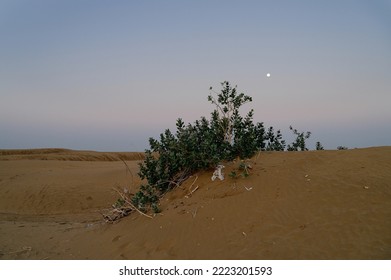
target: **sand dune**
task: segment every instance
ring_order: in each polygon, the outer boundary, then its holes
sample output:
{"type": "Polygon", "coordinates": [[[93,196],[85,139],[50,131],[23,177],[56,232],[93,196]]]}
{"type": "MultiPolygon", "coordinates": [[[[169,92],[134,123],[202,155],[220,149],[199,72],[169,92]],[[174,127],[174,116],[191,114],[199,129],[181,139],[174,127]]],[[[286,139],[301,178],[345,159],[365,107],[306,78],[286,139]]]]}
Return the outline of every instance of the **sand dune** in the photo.
{"type": "MultiPolygon", "coordinates": [[[[0,150],[0,259],[391,259],[391,146],[341,151],[280,152],[263,152],[249,161],[253,168],[249,177],[234,179],[227,176],[224,181],[211,181],[212,171],[196,174],[180,187],[167,194],[161,202],[162,213],[149,220],[135,212],[115,224],[104,224],[99,211],[110,207],[117,197],[113,188],[126,186],[134,193],[140,181],[137,177],[138,165],[143,155],[139,153],[104,153],[58,149],[22,150],[0,150]],[[127,171],[121,158],[125,159],[131,171],[127,171]]],[[[224,171],[227,175],[239,163],[228,163],[224,171]]]]}
{"type": "Polygon", "coordinates": [[[107,161],[130,160],[141,160],[144,158],[144,154],[139,152],[107,152],[85,151],[78,151],[66,149],[50,148],[52,149],[26,149],[4,150],[0,150],[0,160],[15,160],[19,159],[42,160],[55,160],[78,161],[107,161]]]}

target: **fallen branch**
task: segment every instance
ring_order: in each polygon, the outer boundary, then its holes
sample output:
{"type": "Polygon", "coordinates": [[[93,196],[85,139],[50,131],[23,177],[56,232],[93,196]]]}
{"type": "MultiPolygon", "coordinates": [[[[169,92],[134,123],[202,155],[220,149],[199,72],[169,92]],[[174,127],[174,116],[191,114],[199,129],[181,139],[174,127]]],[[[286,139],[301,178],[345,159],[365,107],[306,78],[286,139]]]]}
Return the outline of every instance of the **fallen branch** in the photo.
{"type": "Polygon", "coordinates": [[[168,192],[176,187],[180,187],[183,182],[187,180],[190,176],[188,170],[185,170],[181,172],[174,176],[172,180],[163,182],[160,184],[169,183],[170,187],[163,193],[159,196],[160,199],[164,197],[167,192],[168,192]]]}
{"type": "Polygon", "coordinates": [[[199,189],[199,188],[198,184],[195,189],[190,191],[185,197],[187,197],[192,196],[192,195],[195,191],[199,189]]]}
{"type": "Polygon", "coordinates": [[[189,189],[189,193],[185,196],[190,196],[199,188],[198,184],[197,187],[193,190],[191,190],[191,189],[196,181],[197,181],[198,177],[197,175],[196,177],[192,184],[190,185],[188,189],[189,189]]]}
{"type": "Polygon", "coordinates": [[[117,189],[115,189],[117,192],[126,203],[127,204],[129,205],[132,210],[136,210],[138,212],[142,215],[149,218],[154,218],[151,216],[146,214],[141,211],[135,206],[133,204],[126,195],[121,192],[117,189]]]}
{"type": "Polygon", "coordinates": [[[117,205],[117,204],[112,205],[112,209],[106,209],[107,213],[101,213],[105,221],[105,222],[112,223],[124,217],[129,215],[132,211],[135,211],[144,216],[148,218],[153,218],[153,217],[139,210],[132,202],[128,194],[121,191],[119,189],[113,188],[119,195],[122,201],[121,203],[117,205]]]}

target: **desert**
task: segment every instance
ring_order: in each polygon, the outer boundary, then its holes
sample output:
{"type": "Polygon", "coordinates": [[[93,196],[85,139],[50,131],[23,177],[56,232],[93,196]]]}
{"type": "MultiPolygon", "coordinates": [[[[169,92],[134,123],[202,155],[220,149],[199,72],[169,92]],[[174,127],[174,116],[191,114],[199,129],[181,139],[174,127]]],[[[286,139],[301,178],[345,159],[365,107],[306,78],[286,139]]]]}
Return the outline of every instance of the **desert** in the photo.
{"type": "Polygon", "coordinates": [[[211,259],[307,259],[311,260],[340,259],[391,259],[391,146],[358,149],[288,152],[259,152],[248,161],[252,168],[247,178],[232,178],[228,175],[238,162],[225,162],[224,180],[210,180],[214,170],[200,171],[165,195],[159,202],[161,213],[148,213],[152,219],[134,212],[114,223],[105,223],[101,213],[106,209],[110,209],[119,196],[115,189],[127,188],[132,193],[136,192],[141,180],[137,175],[139,164],[145,158],[143,153],[117,153],[56,149],[0,150],[0,260],[66,260],[177,259],[188,260],[211,259]]]}

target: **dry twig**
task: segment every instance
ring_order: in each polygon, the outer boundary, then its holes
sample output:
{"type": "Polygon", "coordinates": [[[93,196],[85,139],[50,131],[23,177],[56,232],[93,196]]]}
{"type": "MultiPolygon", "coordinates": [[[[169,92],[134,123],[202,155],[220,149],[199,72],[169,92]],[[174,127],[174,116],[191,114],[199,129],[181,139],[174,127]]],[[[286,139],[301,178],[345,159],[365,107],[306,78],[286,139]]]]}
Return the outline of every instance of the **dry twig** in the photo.
{"type": "Polygon", "coordinates": [[[198,184],[195,189],[191,190],[193,189],[191,189],[198,178],[198,176],[196,176],[195,180],[193,182],[189,187],[189,189],[188,187],[189,193],[184,197],[188,197],[193,195],[192,194],[199,188],[198,184]]]}
{"type": "Polygon", "coordinates": [[[136,210],[138,212],[142,215],[149,218],[154,218],[151,216],[146,214],[141,211],[135,206],[133,204],[128,197],[117,189],[115,189],[117,192],[125,202],[132,210],[136,210]]]}
{"type": "Polygon", "coordinates": [[[132,172],[127,164],[124,159],[120,158],[121,160],[124,164],[131,175],[132,181],[132,185],[130,186],[134,186],[134,177],[132,172]]]}
{"type": "Polygon", "coordinates": [[[153,217],[139,210],[132,202],[130,198],[126,193],[122,192],[119,190],[114,188],[115,191],[120,195],[121,199],[124,202],[119,205],[114,205],[113,204],[112,209],[107,210],[107,213],[101,213],[105,221],[109,223],[112,223],[124,217],[129,215],[132,211],[136,211],[140,214],[144,216],[149,218],[153,218],[153,217]]]}
{"type": "Polygon", "coordinates": [[[191,211],[191,213],[193,217],[194,218],[195,218],[198,210],[198,208],[197,208],[193,211],[191,211]]]}

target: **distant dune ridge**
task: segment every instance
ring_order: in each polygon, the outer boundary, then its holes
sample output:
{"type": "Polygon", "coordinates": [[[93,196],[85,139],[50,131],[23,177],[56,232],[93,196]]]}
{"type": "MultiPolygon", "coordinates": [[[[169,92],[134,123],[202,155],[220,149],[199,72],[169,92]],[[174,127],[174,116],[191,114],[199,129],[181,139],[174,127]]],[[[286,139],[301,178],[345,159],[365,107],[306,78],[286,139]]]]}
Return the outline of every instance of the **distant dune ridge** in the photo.
{"type": "Polygon", "coordinates": [[[134,193],[141,182],[137,177],[138,165],[144,158],[144,153],[77,151],[62,149],[0,150],[0,259],[391,259],[391,147],[376,147],[371,148],[336,151],[280,152],[262,152],[248,161],[252,168],[249,177],[234,179],[227,175],[237,167],[238,162],[224,163],[225,180],[211,181],[213,170],[196,174],[182,185],[164,196],[160,206],[163,211],[152,219],[145,218],[136,212],[112,225],[104,223],[100,211],[111,207],[118,197],[113,188],[127,188],[134,193]],[[126,160],[129,171],[121,160],[126,160]]]}
{"type": "Polygon", "coordinates": [[[49,149],[26,149],[4,150],[0,150],[0,160],[30,159],[47,160],[56,160],[79,161],[107,161],[130,160],[139,160],[144,158],[144,153],[138,152],[107,152],[85,151],[78,151],[66,149],[51,148],[49,149]]]}

